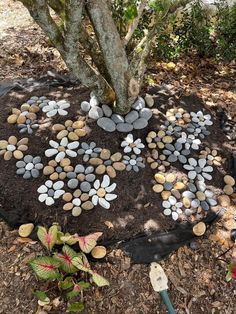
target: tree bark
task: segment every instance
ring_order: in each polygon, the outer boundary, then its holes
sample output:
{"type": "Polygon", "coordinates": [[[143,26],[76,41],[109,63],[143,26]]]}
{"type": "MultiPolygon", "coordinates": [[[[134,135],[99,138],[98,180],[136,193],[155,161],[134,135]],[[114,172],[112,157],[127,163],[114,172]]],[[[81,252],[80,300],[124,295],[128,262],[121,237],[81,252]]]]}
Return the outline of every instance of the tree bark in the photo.
{"type": "Polygon", "coordinates": [[[116,101],[115,110],[122,114],[126,113],[130,110],[129,95],[129,83],[131,79],[128,62],[127,56],[118,32],[115,25],[108,6],[106,0],[91,0],[87,2],[86,7],[91,21],[93,25],[96,36],[100,46],[106,66],[108,72],[110,76],[112,85],[116,95],[116,101]]]}

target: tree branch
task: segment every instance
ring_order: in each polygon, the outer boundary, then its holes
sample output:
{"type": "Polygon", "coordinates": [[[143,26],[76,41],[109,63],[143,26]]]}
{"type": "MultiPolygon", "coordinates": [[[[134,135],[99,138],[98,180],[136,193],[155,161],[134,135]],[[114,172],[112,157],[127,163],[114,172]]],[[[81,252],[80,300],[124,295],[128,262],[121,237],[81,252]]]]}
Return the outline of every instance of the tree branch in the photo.
{"type": "Polygon", "coordinates": [[[137,27],[141,18],[146,5],[147,5],[148,1],[149,0],[141,0],[141,1],[138,8],[138,15],[134,20],[129,26],[128,31],[123,41],[124,46],[128,46],[127,45],[131,39],[133,35],[133,34],[137,27]]]}

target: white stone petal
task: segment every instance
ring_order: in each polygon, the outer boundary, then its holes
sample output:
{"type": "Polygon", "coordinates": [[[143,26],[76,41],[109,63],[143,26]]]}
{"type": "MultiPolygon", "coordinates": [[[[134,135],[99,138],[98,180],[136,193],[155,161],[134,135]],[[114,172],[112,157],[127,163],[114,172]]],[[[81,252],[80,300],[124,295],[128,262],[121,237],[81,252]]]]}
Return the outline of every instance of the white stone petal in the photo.
{"type": "Polygon", "coordinates": [[[74,198],[76,199],[73,199],[72,203],[76,206],[80,206],[81,204],[81,200],[78,198],[74,198]]]}
{"type": "Polygon", "coordinates": [[[62,100],[60,103],[60,100],[57,104],[59,105],[60,109],[66,109],[70,107],[70,103],[69,103],[65,101],[64,100],[62,104],[62,100]]]}
{"type": "Polygon", "coordinates": [[[65,152],[59,152],[55,158],[56,163],[57,162],[61,162],[60,161],[65,158],[65,152]]]}
{"type": "Polygon", "coordinates": [[[48,111],[46,115],[48,116],[46,117],[52,117],[56,115],[57,113],[57,109],[53,109],[53,110],[48,111]]]}
{"type": "Polygon", "coordinates": [[[60,143],[61,146],[66,147],[67,147],[68,143],[68,139],[69,138],[66,137],[62,138],[62,139],[60,143]]]}
{"type": "Polygon", "coordinates": [[[45,186],[49,188],[51,188],[53,185],[53,181],[52,180],[48,180],[45,182],[45,186]]]}
{"type": "Polygon", "coordinates": [[[211,166],[207,166],[203,168],[203,172],[212,172],[213,171],[213,167],[211,166]]]}
{"type": "Polygon", "coordinates": [[[50,139],[49,144],[52,148],[56,148],[55,149],[59,147],[59,145],[56,141],[52,140],[51,141],[50,139]]]}
{"type": "Polygon", "coordinates": [[[47,206],[50,206],[54,204],[55,202],[53,198],[51,197],[47,197],[45,203],[47,206]]]}
{"type": "Polygon", "coordinates": [[[38,198],[38,199],[40,202],[44,202],[48,196],[48,194],[40,194],[38,198]]]}
{"type": "Polygon", "coordinates": [[[100,186],[100,180],[97,179],[94,183],[94,188],[97,190],[100,186]]]}
{"type": "Polygon", "coordinates": [[[89,196],[92,196],[96,194],[98,192],[94,189],[91,189],[89,192],[89,196]]]}
{"type": "Polygon", "coordinates": [[[115,194],[111,194],[109,193],[105,195],[105,199],[108,201],[111,201],[117,198],[117,195],[115,194]]]}
{"type": "Polygon", "coordinates": [[[106,192],[110,193],[110,192],[114,191],[117,185],[118,184],[114,183],[109,186],[105,188],[106,192]]]}
{"type": "Polygon", "coordinates": [[[68,149],[72,150],[78,148],[79,146],[79,141],[76,141],[72,142],[67,145],[68,149]]]}
{"type": "Polygon", "coordinates": [[[202,175],[205,179],[210,180],[212,180],[212,176],[210,174],[206,173],[203,172],[202,175]]]}
{"type": "Polygon", "coordinates": [[[101,184],[101,187],[104,188],[108,187],[110,183],[110,179],[108,175],[104,175],[103,178],[103,180],[101,184]]]}
{"type": "Polygon", "coordinates": [[[61,197],[65,192],[64,190],[56,190],[54,194],[54,199],[57,199],[61,197]]]}
{"type": "Polygon", "coordinates": [[[42,109],[43,112],[47,112],[53,109],[48,105],[46,107],[45,105],[42,109]]]}
{"type": "Polygon", "coordinates": [[[72,150],[68,149],[67,148],[66,153],[69,157],[73,157],[73,158],[77,156],[77,152],[76,152],[72,150]]]}
{"type": "Polygon", "coordinates": [[[129,146],[127,146],[124,148],[124,152],[127,153],[131,152],[132,150],[133,149],[129,146]]]}
{"type": "Polygon", "coordinates": [[[97,195],[93,195],[92,200],[93,205],[95,205],[95,207],[98,203],[98,199],[99,199],[97,195]]]}
{"type": "Polygon", "coordinates": [[[68,112],[64,110],[59,108],[58,111],[59,115],[64,116],[68,114],[68,112]]]}
{"type": "Polygon", "coordinates": [[[54,155],[58,153],[58,150],[56,149],[47,149],[45,152],[45,156],[48,157],[54,156],[54,155]]]}
{"type": "Polygon", "coordinates": [[[172,212],[172,218],[175,222],[177,220],[179,216],[177,212],[172,212]]]}
{"type": "Polygon", "coordinates": [[[47,186],[43,185],[41,185],[37,190],[38,193],[46,193],[48,190],[47,186]]]}
{"type": "Polygon", "coordinates": [[[122,141],[121,146],[122,147],[124,147],[128,145],[127,141],[122,141]]]}
{"type": "Polygon", "coordinates": [[[98,202],[99,200],[99,205],[106,209],[109,209],[110,207],[110,203],[103,198],[99,198],[98,202]]]}
{"type": "Polygon", "coordinates": [[[197,167],[197,161],[193,158],[189,158],[188,161],[190,165],[195,167],[196,165],[197,167]]]}
{"type": "Polygon", "coordinates": [[[189,171],[188,174],[189,179],[195,180],[193,179],[195,179],[197,174],[196,173],[195,171],[189,171]]]}
{"type": "Polygon", "coordinates": [[[166,208],[163,212],[165,216],[167,216],[171,215],[171,209],[170,208],[166,208]]]}
{"type": "Polygon", "coordinates": [[[204,168],[204,167],[206,164],[206,159],[204,158],[200,158],[198,162],[200,167],[203,168],[204,168]]]}
{"type": "Polygon", "coordinates": [[[141,150],[139,148],[135,147],[134,146],[133,150],[136,155],[140,154],[141,152],[141,150]]]}
{"type": "Polygon", "coordinates": [[[53,184],[53,189],[55,190],[59,190],[63,188],[64,186],[64,182],[62,181],[58,181],[53,184]]]}
{"type": "Polygon", "coordinates": [[[194,167],[190,165],[187,164],[183,166],[185,168],[183,169],[190,170],[194,170],[194,167]]]}
{"type": "Polygon", "coordinates": [[[163,201],[162,204],[163,207],[166,208],[170,208],[170,203],[167,201],[163,201]]]}
{"type": "Polygon", "coordinates": [[[174,196],[170,196],[168,200],[171,205],[175,205],[177,201],[175,197],[174,196]]]}
{"type": "Polygon", "coordinates": [[[130,135],[129,133],[125,139],[127,142],[128,143],[130,144],[133,143],[133,136],[130,132],[130,135]]]}

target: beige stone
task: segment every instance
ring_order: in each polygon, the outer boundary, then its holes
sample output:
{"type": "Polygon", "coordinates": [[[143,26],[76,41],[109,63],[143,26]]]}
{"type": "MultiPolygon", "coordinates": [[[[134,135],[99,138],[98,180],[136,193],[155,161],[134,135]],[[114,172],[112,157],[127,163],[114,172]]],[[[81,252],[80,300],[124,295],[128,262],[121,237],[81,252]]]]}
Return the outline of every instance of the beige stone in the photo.
{"type": "Polygon", "coordinates": [[[81,207],[85,210],[89,210],[93,209],[94,206],[92,202],[90,201],[85,201],[87,202],[83,203],[81,207]]]}
{"type": "Polygon", "coordinates": [[[17,119],[17,124],[24,124],[26,120],[26,117],[23,115],[19,115],[17,119]]]}
{"type": "Polygon", "coordinates": [[[174,186],[174,189],[181,190],[185,188],[185,184],[182,182],[176,182],[174,186]]]}
{"type": "Polygon", "coordinates": [[[64,180],[66,177],[66,172],[62,172],[58,174],[60,175],[57,177],[61,180],[64,180]]]}
{"type": "Polygon", "coordinates": [[[58,179],[59,178],[59,174],[56,172],[55,172],[51,174],[49,178],[50,178],[50,180],[54,181],[58,179]]]}
{"type": "Polygon", "coordinates": [[[95,172],[98,174],[104,174],[106,171],[106,166],[102,164],[103,165],[99,165],[96,169],[95,172]]]}
{"type": "Polygon", "coordinates": [[[23,145],[28,145],[29,139],[27,138],[21,138],[23,139],[19,140],[17,144],[18,146],[23,145]]]}
{"type": "Polygon", "coordinates": [[[80,197],[81,201],[84,202],[88,200],[89,198],[89,194],[87,193],[82,193],[80,197]]]}
{"type": "Polygon", "coordinates": [[[156,132],[152,131],[150,131],[147,136],[148,137],[150,137],[152,139],[156,137],[157,136],[156,132]]]}
{"type": "Polygon", "coordinates": [[[54,167],[50,166],[45,166],[43,170],[43,173],[45,176],[50,175],[54,172],[54,167]]]}
{"type": "Polygon", "coordinates": [[[58,138],[60,140],[68,135],[68,131],[66,130],[62,130],[57,134],[56,138],[57,136],[57,140],[58,138]]]}
{"type": "Polygon", "coordinates": [[[164,175],[160,173],[156,173],[154,176],[154,177],[157,182],[157,183],[164,184],[166,180],[164,175]]]}
{"type": "Polygon", "coordinates": [[[61,124],[55,124],[52,126],[52,130],[54,131],[58,131],[65,130],[65,126],[61,124]]]}
{"type": "Polygon", "coordinates": [[[163,138],[166,134],[165,131],[161,130],[157,133],[157,135],[159,138],[163,138]]]}
{"type": "Polygon", "coordinates": [[[85,124],[84,121],[75,121],[72,125],[73,128],[76,129],[82,129],[83,128],[85,124]]]}
{"type": "Polygon", "coordinates": [[[30,223],[26,223],[28,224],[23,224],[19,227],[18,232],[20,236],[20,237],[24,237],[25,238],[29,236],[32,232],[34,228],[34,224],[30,223]]]}
{"type": "Polygon", "coordinates": [[[183,200],[182,200],[184,207],[189,208],[190,208],[191,204],[191,200],[186,197],[183,197],[183,200]]]}
{"type": "Polygon", "coordinates": [[[82,212],[82,211],[81,207],[77,206],[75,206],[72,210],[72,215],[75,217],[79,216],[82,212]]]}
{"type": "Polygon", "coordinates": [[[28,111],[29,111],[30,107],[30,105],[26,103],[25,103],[23,104],[22,104],[20,108],[21,112],[28,111]]]}
{"type": "Polygon", "coordinates": [[[91,252],[91,254],[94,258],[99,259],[104,258],[106,255],[106,248],[103,246],[97,246],[93,248],[91,252]]]}
{"type": "Polygon", "coordinates": [[[3,156],[4,160],[6,160],[7,161],[11,159],[13,154],[11,151],[6,151],[4,154],[4,158],[3,156]]]}
{"type": "Polygon", "coordinates": [[[26,118],[32,120],[32,121],[37,119],[37,115],[35,113],[31,112],[29,112],[26,116],[26,118]]]}
{"type": "Polygon", "coordinates": [[[97,166],[103,164],[103,163],[102,159],[98,158],[91,158],[89,161],[90,164],[94,166],[97,166]]]}
{"type": "Polygon", "coordinates": [[[56,167],[57,166],[57,162],[54,160],[50,160],[48,163],[49,166],[56,167]]]}
{"type": "Polygon", "coordinates": [[[116,173],[115,169],[111,166],[107,166],[106,170],[109,177],[114,178],[116,177],[116,173]]]}
{"type": "Polygon", "coordinates": [[[176,197],[176,199],[180,199],[181,198],[181,194],[180,194],[179,190],[172,189],[171,192],[174,197],[176,197]]]}
{"type": "Polygon", "coordinates": [[[77,179],[82,182],[83,181],[85,180],[85,174],[81,173],[80,172],[77,176],[77,179]]]}
{"type": "Polygon", "coordinates": [[[165,146],[163,142],[157,142],[157,144],[158,148],[163,149],[165,146]]]}
{"type": "Polygon", "coordinates": [[[71,193],[67,192],[62,196],[64,197],[62,197],[64,201],[69,202],[71,201],[73,197],[71,193]]]}
{"type": "Polygon", "coordinates": [[[150,149],[155,149],[157,146],[157,144],[155,143],[149,143],[148,146],[150,149]]]}
{"type": "Polygon", "coordinates": [[[122,171],[125,170],[126,167],[125,164],[124,164],[121,162],[114,162],[113,164],[113,168],[118,171],[122,171]]]}
{"type": "Polygon", "coordinates": [[[197,191],[196,194],[197,197],[199,201],[204,201],[206,199],[205,195],[206,194],[201,191],[197,191]]]}
{"type": "Polygon", "coordinates": [[[106,160],[110,158],[111,154],[110,150],[106,149],[102,149],[101,153],[100,154],[100,158],[104,160],[106,160]]]}
{"type": "Polygon", "coordinates": [[[149,108],[153,107],[154,103],[154,100],[152,96],[148,94],[146,94],[145,99],[145,101],[148,107],[151,107],[149,108]]]}
{"type": "Polygon", "coordinates": [[[167,200],[171,195],[171,192],[169,191],[162,191],[161,194],[163,200],[167,200]]]}
{"type": "Polygon", "coordinates": [[[152,142],[152,138],[150,137],[146,137],[146,141],[147,143],[151,143],[152,142]]]}
{"type": "Polygon", "coordinates": [[[153,157],[156,161],[158,159],[159,155],[159,154],[158,150],[154,149],[151,151],[152,158],[153,157]]]}
{"type": "Polygon", "coordinates": [[[6,153],[6,149],[0,149],[0,156],[2,156],[6,153]]]}
{"type": "Polygon", "coordinates": [[[223,190],[225,194],[229,195],[233,194],[234,191],[231,185],[225,185],[225,186],[223,190]]]}
{"type": "Polygon", "coordinates": [[[22,159],[23,157],[23,153],[20,151],[19,150],[15,150],[13,153],[13,155],[15,158],[16,159],[22,159]]]}
{"type": "Polygon", "coordinates": [[[60,166],[63,167],[69,166],[71,163],[70,159],[69,158],[65,158],[60,161],[60,166]]]}
{"type": "Polygon", "coordinates": [[[171,182],[171,183],[175,181],[176,177],[175,174],[171,173],[168,173],[166,176],[166,180],[167,182],[171,182]]]}
{"type": "Polygon", "coordinates": [[[31,105],[29,109],[30,112],[35,113],[39,112],[40,108],[39,107],[35,105],[31,105]]]}
{"type": "Polygon", "coordinates": [[[14,114],[10,115],[7,119],[7,122],[10,124],[15,124],[17,122],[18,116],[19,115],[14,114]]]}
{"type": "Polygon", "coordinates": [[[65,172],[73,172],[74,169],[73,166],[65,166],[64,169],[65,172]]]}
{"type": "Polygon", "coordinates": [[[18,145],[18,150],[19,150],[23,152],[23,151],[27,151],[28,150],[28,146],[26,145],[20,145],[19,147],[18,145]]]}
{"type": "Polygon", "coordinates": [[[122,154],[119,152],[116,153],[111,156],[111,160],[114,162],[117,162],[121,160],[122,158],[122,154]]]}
{"type": "Polygon", "coordinates": [[[79,136],[74,132],[69,132],[68,137],[71,141],[77,141],[79,138],[79,136]]]}
{"type": "Polygon", "coordinates": [[[155,184],[153,187],[153,191],[157,193],[159,193],[163,191],[163,186],[160,184],[155,184]]]}
{"type": "Polygon", "coordinates": [[[12,114],[14,114],[18,116],[22,113],[21,112],[18,108],[12,108],[12,114]]]}
{"type": "Polygon", "coordinates": [[[234,186],[235,184],[235,180],[232,176],[228,175],[227,175],[225,176],[224,177],[224,181],[226,185],[234,186]]]}
{"type": "Polygon", "coordinates": [[[8,139],[8,143],[14,145],[18,144],[17,143],[17,138],[14,136],[10,136],[8,139]]]}
{"type": "Polygon", "coordinates": [[[83,137],[87,134],[86,130],[82,129],[75,129],[74,131],[78,136],[79,137],[83,137]]]}
{"type": "Polygon", "coordinates": [[[4,140],[0,140],[0,149],[6,149],[8,145],[8,141],[4,140]]]}
{"type": "Polygon", "coordinates": [[[218,201],[220,205],[224,207],[229,206],[231,202],[229,196],[227,195],[221,195],[218,197],[218,201]]]}
{"type": "Polygon", "coordinates": [[[79,198],[80,197],[82,193],[80,189],[76,189],[73,193],[73,195],[75,198],[79,198]]]}
{"type": "Polygon", "coordinates": [[[73,121],[71,120],[66,120],[65,123],[65,127],[67,127],[67,128],[72,126],[73,125],[73,121]]]}
{"type": "Polygon", "coordinates": [[[63,210],[67,211],[72,210],[72,208],[75,206],[71,203],[67,203],[63,206],[63,210]]]}
{"type": "Polygon", "coordinates": [[[171,136],[164,136],[162,139],[163,142],[166,143],[172,143],[173,139],[171,136]]]}
{"type": "Polygon", "coordinates": [[[158,167],[158,163],[157,162],[153,162],[154,163],[151,163],[150,167],[152,168],[150,169],[154,169],[153,170],[157,168],[158,167]]]}
{"type": "Polygon", "coordinates": [[[197,224],[193,226],[193,232],[196,236],[200,236],[204,235],[204,234],[206,231],[206,226],[204,222],[201,222],[197,223],[197,224]]]}

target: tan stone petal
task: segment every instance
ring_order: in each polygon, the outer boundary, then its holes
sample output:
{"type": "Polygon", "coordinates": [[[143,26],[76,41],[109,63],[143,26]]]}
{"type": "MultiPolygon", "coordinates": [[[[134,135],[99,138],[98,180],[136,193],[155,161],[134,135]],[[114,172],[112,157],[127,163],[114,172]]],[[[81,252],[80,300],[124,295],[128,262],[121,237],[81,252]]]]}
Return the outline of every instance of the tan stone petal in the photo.
{"type": "Polygon", "coordinates": [[[7,119],[7,122],[10,124],[15,124],[17,122],[18,116],[19,115],[14,114],[10,115],[7,119]]]}
{"type": "Polygon", "coordinates": [[[10,136],[8,139],[8,143],[14,145],[18,144],[17,143],[17,138],[14,136],[10,136]]]}
{"type": "Polygon", "coordinates": [[[13,153],[13,155],[15,158],[16,159],[22,159],[24,155],[23,154],[21,151],[17,150],[16,149],[13,153]]]}
{"type": "Polygon", "coordinates": [[[65,130],[65,126],[62,124],[55,124],[52,126],[52,130],[54,131],[58,131],[65,130]]]}
{"type": "Polygon", "coordinates": [[[20,115],[17,119],[17,124],[24,124],[26,120],[26,117],[22,115],[20,115]]]}
{"type": "Polygon", "coordinates": [[[22,139],[18,141],[17,146],[23,145],[27,145],[29,140],[28,138],[22,138],[22,139]]]}
{"type": "Polygon", "coordinates": [[[113,168],[116,170],[121,171],[125,170],[126,166],[126,165],[121,162],[114,162],[113,164],[113,168]]]}
{"type": "Polygon", "coordinates": [[[60,140],[68,135],[68,131],[66,130],[62,130],[57,134],[56,138],[57,136],[57,140],[58,138],[60,140]]]}
{"type": "Polygon", "coordinates": [[[0,140],[0,149],[6,149],[8,144],[8,141],[4,140],[0,140]]]}
{"type": "Polygon", "coordinates": [[[73,128],[76,129],[82,129],[83,128],[85,124],[84,121],[82,121],[78,120],[80,121],[75,121],[72,125],[73,128]]]}
{"type": "Polygon", "coordinates": [[[111,178],[115,178],[116,177],[116,173],[115,169],[111,166],[107,166],[106,171],[107,173],[111,178]]]}
{"type": "Polygon", "coordinates": [[[103,163],[102,159],[98,158],[91,158],[89,161],[90,164],[94,166],[97,166],[103,164],[103,163]]]}
{"type": "Polygon", "coordinates": [[[121,160],[122,158],[122,154],[119,152],[116,153],[111,156],[111,160],[114,162],[117,162],[121,160]]]}
{"type": "Polygon", "coordinates": [[[71,132],[68,134],[68,138],[72,141],[76,141],[80,138],[79,137],[75,132],[71,132]]]}
{"type": "Polygon", "coordinates": [[[27,151],[28,150],[28,146],[26,145],[20,145],[19,147],[18,145],[18,150],[23,151],[27,151]]]}
{"type": "Polygon", "coordinates": [[[8,161],[9,160],[12,158],[13,153],[10,151],[6,151],[4,155],[4,160],[8,161]]]}
{"type": "Polygon", "coordinates": [[[71,120],[66,120],[65,123],[65,127],[71,127],[73,125],[73,121],[71,120]]]}

